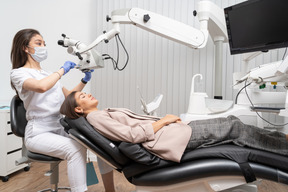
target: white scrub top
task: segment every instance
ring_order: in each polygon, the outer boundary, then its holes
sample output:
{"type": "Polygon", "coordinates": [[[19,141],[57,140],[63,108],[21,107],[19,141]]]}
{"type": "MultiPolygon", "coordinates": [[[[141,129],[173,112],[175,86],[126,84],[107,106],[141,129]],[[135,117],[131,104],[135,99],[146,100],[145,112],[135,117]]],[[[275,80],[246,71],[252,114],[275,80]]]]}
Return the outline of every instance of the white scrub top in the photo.
{"type": "Polygon", "coordinates": [[[65,98],[62,90],[62,86],[59,81],[49,90],[43,93],[39,93],[32,91],[24,90],[23,85],[24,81],[30,78],[33,78],[39,80],[44,78],[52,74],[43,70],[39,70],[28,68],[20,67],[22,68],[14,69],[12,70],[10,76],[11,80],[17,91],[21,100],[23,101],[26,112],[26,117],[28,121],[34,119],[41,119],[46,118],[59,117],[60,113],[59,111],[62,104],[65,98]]]}

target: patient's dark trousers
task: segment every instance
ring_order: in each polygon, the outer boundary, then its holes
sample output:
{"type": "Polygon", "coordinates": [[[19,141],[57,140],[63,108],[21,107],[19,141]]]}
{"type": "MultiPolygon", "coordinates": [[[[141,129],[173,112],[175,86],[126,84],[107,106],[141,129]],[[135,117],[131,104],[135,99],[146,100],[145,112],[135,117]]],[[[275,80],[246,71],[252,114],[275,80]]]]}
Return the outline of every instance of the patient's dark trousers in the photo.
{"type": "Polygon", "coordinates": [[[204,120],[198,120],[190,122],[189,124],[192,129],[192,134],[189,142],[186,149],[187,151],[192,150],[198,148],[209,147],[229,143],[233,143],[239,146],[247,146],[253,148],[264,150],[277,153],[283,155],[288,155],[288,142],[284,133],[279,132],[275,131],[271,131],[260,128],[242,123],[236,116],[230,116],[226,118],[219,118],[204,120]]]}

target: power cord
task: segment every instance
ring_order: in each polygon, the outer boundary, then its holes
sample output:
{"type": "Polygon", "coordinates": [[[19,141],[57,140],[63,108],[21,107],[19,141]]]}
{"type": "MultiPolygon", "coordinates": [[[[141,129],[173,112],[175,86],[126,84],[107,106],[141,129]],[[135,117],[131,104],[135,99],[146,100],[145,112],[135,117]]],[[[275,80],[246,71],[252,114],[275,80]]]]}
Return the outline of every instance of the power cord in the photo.
{"type": "Polygon", "coordinates": [[[114,71],[115,70],[121,71],[125,69],[128,63],[129,59],[129,55],[124,45],[121,40],[119,35],[117,33],[115,40],[116,38],[117,52],[117,58],[116,62],[114,58],[113,58],[108,54],[103,54],[101,55],[105,58],[103,59],[110,59],[112,63],[114,71]],[[119,68],[119,44],[118,40],[119,40],[126,54],[126,58],[127,58],[125,63],[123,67],[121,68],[119,68]]]}
{"type": "Polygon", "coordinates": [[[235,98],[235,104],[237,104],[239,95],[242,91],[242,90],[250,85],[251,85],[252,82],[249,83],[249,84],[242,87],[238,92],[235,98]]]}
{"type": "MultiPolygon", "coordinates": [[[[260,118],[264,121],[269,124],[277,127],[279,126],[283,126],[288,125],[288,123],[282,124],[276,124],[272,123],[265,119],[256,111],[255,111],[259,118],[260,118]]],[[[248,87],[246,86],[249,86],[252,82],[247,85],[247,82],[248,78],[245,80],[245,87],[244,85],[246,95],[249,101],[253,108],[254,108],[254,105],[251,100],[249,96],[246,88],[248,87]]]]}
{"type": "Polygon", "coordinates": [[[287,50],[287,46],[285,49],[285,51],[283,55],[282,60],[284,60],[287,50]]]}

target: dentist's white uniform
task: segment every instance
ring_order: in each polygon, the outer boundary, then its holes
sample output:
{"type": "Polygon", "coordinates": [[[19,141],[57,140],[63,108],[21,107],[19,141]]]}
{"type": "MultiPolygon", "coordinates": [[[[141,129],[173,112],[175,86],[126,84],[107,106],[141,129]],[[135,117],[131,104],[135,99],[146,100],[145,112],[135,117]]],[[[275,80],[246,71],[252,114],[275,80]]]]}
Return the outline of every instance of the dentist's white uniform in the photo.
{"type": "Polygon", "coordinates": [[[25,144],[28,150],[39,153],[67,160],[67,165],[69,181],[72,192],[82,192],[87,190],[86,179],[86,152],[87,150],[74,140],[68,137],[60,123],[59,120],[61,116],[59,112],[60,107],[65,98],[62,89],[62,85],[58,82],[49,90],[43,93],[36,93],[38,92],[24,90],[22,86],[25,80],[29,78],[34,78],[40,80],[51,74],[43,70],[38,70],[20,67],[22,68],[15,69],[11,71],[11,80],[17,91],[21,100],[24,102],[24,106],[26,110],[26,117],[28,121],[25,132],[25,144]]]}

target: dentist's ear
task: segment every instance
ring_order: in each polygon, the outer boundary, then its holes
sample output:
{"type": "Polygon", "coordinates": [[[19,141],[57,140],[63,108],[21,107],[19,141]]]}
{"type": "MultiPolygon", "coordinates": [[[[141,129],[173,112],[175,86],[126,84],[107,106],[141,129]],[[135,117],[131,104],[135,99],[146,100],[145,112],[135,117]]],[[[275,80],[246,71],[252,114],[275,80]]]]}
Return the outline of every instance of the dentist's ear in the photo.
{"type": "Polygon", "coordinates": [[[78,113],[83,114],[84,113],[82,108],[80,107],[75,107],[75,112],[78,113]]]}
{"type": "Polygon", "coordinates": [[[22,49],[27,53],[28,53],[28,48],[26,46],[22,49]]]}

